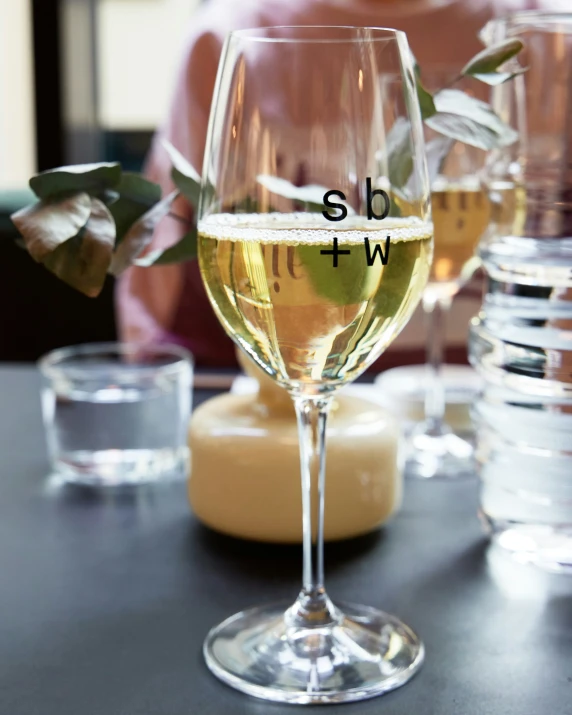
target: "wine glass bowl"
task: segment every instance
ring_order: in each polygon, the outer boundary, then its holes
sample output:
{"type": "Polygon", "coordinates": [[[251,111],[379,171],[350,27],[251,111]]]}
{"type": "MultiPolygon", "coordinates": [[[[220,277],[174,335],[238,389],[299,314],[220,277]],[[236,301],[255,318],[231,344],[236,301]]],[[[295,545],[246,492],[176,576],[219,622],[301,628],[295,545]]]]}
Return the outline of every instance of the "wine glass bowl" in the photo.
{"type": "Polygon", "coordinates": [[[230,686],[268,700],[297,703],[340,702],[368,698],[404,684],[423,661],[423,646],[415,633],[396,618],[368,606],[333,605],[324,588],[323,535],[326,418],[333,394],[372,364],[405,325],[419,301],[428,279],[433,247],[429,187],[420,114],[410,54],[404,33],[374,28],[285,27],[231,32],[221,60],[207,137],[198,226],[199,261],[208,296],[227,334],[273,379],[290,392],[296,411],[300,441],[303,518],[303,586],[295,603],[255,608],[232,616],[210,632],[203,648],[210,670],[230,686]],[[402,212],[397,196],[410,207],[402,212]]]}
{"type": "Polygon", "coordinates": [[[321,215],[298,213],[214,215],[201,220],[199,231],[201,269],[219,317],[241,346],[278,382],[297,394],[316,395],[329,392],[354,379],[383,351],[407,321],[420,299],[431,255],[431,229],[421,222],[383,221],[383,227],[370,227],[358,216],[347,218],[342,229],[331,228],[321,215]],[[387,232],[391,234],[386,267],[379,258],[373,266],[367,266],[366,238],[372,254],[377,246],[384,249],[387,232]],[[334,233],[340,244],[339,266],[333,266],[329,254],[334,233]]]}
{"type": "Polygon", "coordinates": [[[473,274],[479,263],[475,250],[490,221],[490,201],[479,177],[475,172],[461,176],[457,179],[449,178],[446,173],[435,178],[432,185],[432,210],[435,240],[433,261],[429,281],[425,291],[425,296],[430,299],[452,299],[473,274]]]}
{"type": "MultiPolygon", "coordinates": [[[[429,127],[425,125],[425,138],[430,158],[430,173],[432,212],[434,227],[434,257],[429,280],[423,295],[431,299],[452,299],[469,279],[480,264],[475,251],[480,239],[488,227],[491,217],[491,203],[483,177],[487,156],[485,151],[462,142],[445,138],[429,127]]],[[[423,81],[431,92],[451,86],[483,101],[487,99],[487,92],[483,85],[470,77],[458,78],[458,72],[447,67],[439,67],[423,73],[423,81]]]]}

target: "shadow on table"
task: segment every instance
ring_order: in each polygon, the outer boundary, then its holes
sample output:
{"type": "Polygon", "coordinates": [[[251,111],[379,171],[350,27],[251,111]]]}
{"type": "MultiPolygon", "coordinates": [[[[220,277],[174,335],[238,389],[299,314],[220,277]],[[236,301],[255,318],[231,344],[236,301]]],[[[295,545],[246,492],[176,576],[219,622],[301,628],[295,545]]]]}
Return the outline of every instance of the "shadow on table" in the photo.
{"type": "MultiPolygon", "coordinates": [[[[218,533],[195,521],[189,533],[189,548],[194,550],[198,547],[213,561],[213,565],[218,565],[226,570],[235,568],[245,577],[262,577],[285,582],[299,581],[301,576],[302,562],[302,544],[282,544],[262,543],[239,539],[218,533]]],[[[325,544],[325,557],[328,573],[332,573],[349,561],[362,557],[382,544],[385,532],[381,529],[369,534],[342,541],[330,542],[325,544]]]]}
{"type": "Polygon", "coordinates": [[[59,474],[52,474],[46,477],[43,490],[46,495],[59,500],[66,505],[83,507],[118,506],[130,506],[137,507],[143,504],[150,505],[169,496],[173,489],[179,490],[186,487],[186,475],[174,473],[158,481],[145,484],[139,484],[105,487],[68,483],[59,474]]]}
{"type": "Polygon", "coordinates": [[[422,601],[425,635],[430,643],[433,634],[437,640],[441,639],[440,631],[450,629],[452,625],[460,628],[459,633],[473,629],[480,634],[478,639],[494,650],[505,637],[504,647],[510,648],[510,640],[514,635],[515,643],[528,631],[535,630],[542,622],[556,625],[561,633],[572,634],[572,579],[565,575],[546,572],[530,564],[519,563],[503,550],[483,539],[468,547],[446,565],[427,574],[413,585],[412,589],[422,601]]]}

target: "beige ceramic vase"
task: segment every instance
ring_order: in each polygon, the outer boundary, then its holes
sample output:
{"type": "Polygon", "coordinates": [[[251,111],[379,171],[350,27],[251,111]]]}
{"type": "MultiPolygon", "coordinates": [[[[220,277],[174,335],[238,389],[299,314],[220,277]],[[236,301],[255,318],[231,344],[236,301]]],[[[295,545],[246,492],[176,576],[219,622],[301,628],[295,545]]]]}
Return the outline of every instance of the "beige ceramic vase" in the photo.
{"type": "MultiPolygon", "coordinates": [[[[246,357],[239,355],[245,372],[258,380],[259,390],[257,395],[224,394],[209,400],[194,410],[189,430],[191,469],[189,481],[189,498],[194,513],[201,522],[217,531],[236,537],[265,542],[298,543],[302,538],[302,516],[298,435],[293,405],[287,392],[277,385],[246,357]]],[[[398,423],[389,413],[369,401],[343,394],[337,397],[330,413],[327,432],[325,540],[345,539],[372,531],[385,522],[400,506],[402,481],[398,455],[400,436],[398,423]]]]}

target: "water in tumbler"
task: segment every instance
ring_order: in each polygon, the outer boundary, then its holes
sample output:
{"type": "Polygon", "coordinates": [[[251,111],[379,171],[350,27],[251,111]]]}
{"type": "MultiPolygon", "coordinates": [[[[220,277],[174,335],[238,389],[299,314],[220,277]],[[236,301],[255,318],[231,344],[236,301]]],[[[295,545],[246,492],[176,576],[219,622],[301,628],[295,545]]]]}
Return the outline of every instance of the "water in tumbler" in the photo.
{"type": "Polygon", "coordinates": [[[46,370],[42,394],[42,404],[48,444],[54,470],[69,482],[102,486],[129,484],[153,481],[168,474],[184,471],[188,456],[186,434],[191,399],[190,366],[184,362],[169,364],[129,364],[114,356],[114,361],[87,353],[52,366],[49,375],[46,370]]]}

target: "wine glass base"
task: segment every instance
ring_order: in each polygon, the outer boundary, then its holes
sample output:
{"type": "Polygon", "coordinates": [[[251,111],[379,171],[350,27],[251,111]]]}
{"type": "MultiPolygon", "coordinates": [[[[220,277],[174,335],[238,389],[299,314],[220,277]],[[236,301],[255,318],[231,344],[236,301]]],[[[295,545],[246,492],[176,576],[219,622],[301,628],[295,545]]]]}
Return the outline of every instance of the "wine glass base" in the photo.
{"type": "Polygon", "coordinates": [[[419,432],[413,433],[410,439],[409,449],[405,466],[405,475],[413,477],[454,479],[472,477],[476,474],[475,470],[474,449],[472,444],[466,440],[451,432],[435,435],[419,432]]]}
{"type": "Polygon", "coordinates": [[[335,623],[327,626],[300,629],[287,626],[284,616],[289,603],[256,608],[236,614],[211,630],[206,639],[203,650],[207,665],[214,675],[235,689],[265,700],[298,704],[319,704],[357,701],[373,697],[403,685],[418,671],[424,659],[424,646],[414,632],[395,617],[366,606],[344,605],[335,623]]]}

